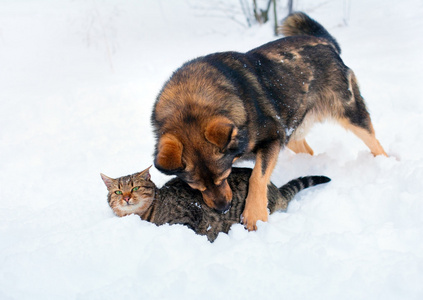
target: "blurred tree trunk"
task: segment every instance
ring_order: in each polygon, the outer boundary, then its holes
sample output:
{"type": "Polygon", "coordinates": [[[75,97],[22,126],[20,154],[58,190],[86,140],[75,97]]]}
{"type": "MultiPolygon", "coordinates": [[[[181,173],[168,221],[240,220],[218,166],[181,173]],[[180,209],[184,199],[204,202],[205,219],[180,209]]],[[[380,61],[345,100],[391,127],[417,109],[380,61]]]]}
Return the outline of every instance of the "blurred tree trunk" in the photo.
{"type": "Polygon", "coordinates": [[[266,23],[269,19],[269,11],[271,3],[275,1],[272,0],[268,0],[267,6],[265,10],[261,9],[258,9],[257,2],[256,0],[253,0],[253,8],[254,14],[256,21],[260,24],[266,23]]]}
{"type": "MultiPolygon", "coordinates": [[[[271,1],[273,2],[274,21],[274,35],[277,36],[278,34],[278,24],[277,13],[276,0],[271,1]]],[[[291,1],[293,0],[289,0],[291,1]]]]}
{"type": "MultiPolygon", "coordinates": [[[[279,35],[278,34],[278,30],[277,4],[277,0],[267,0],[266,8],[264,9],[259,8],[257,4],[257,0],[252,0],[253,8],[253,18],[258,24],[263,24],[269,21],[269,14],[271,6],[273,6],[274,31],[275,36],[279,35]]],[[[247,19],[248,26],[252,25],[251,19],[252,19],[251,15],[246,13],[248,10],[248,5],[242,0],[240,0],[242,8],[247,19]]],[[[293,4],[294,0],[289,0],[287,5],[288,9],[288,14],[291,14],[293,11],[293,4]]]]}
{"type": "Polygon", "coordinates": [[[293,11],[293,0],[288,0],[288,14],[291,14],[293,11]]]}
{"type": "MultiPolygon", "coordinates": [[[[253,0],[253,7],[254,17],[256,21],[260,24],[266,23],[269,19],[269,13],[271,5],[273,5],[274,30],[274,33],[276,37],[278,34],[278,29],[277,31],[278,26],[277,7],[277,0],[268,0],[267,4],[266,9],[259,9],[257,5],[257,0],[253,0]]],[[[291,14],[293,11],[293,1],[295,0],[288,0],[288,14],[291,14]]]]}

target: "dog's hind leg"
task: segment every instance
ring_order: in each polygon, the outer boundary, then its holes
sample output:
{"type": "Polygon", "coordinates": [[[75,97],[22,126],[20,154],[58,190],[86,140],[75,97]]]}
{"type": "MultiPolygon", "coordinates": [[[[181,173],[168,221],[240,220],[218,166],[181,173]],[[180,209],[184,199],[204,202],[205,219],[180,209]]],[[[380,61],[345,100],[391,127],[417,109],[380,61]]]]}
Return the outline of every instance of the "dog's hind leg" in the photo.
{"type": "Polygon", "coordinates": [[[311,148],[308,144],[305,139],[297,140],[291,139],[287,145],[288,148],[294,152],[298,154],[299,153],[304,153],[312,155],[314,154],[313,150],[311,148]]]}
{"type": "Polygon", "coordinates": [[[354,73],[349,69],[348,79],[349,81],[349,88],[348,88],[351,97],[349,101],[344,102],[344,108],[345,110],[342,117],[338,119],[339,123],[346,129],[351,131],[366,144],[374,156],[381,155],[388,156],[375,136],[375,132],[370,117],[363,99],[360,93],[359,88],[354,73]]]}
{"type": "Polygon", "coordinates": [[[381,155],[388,156],[378,140],[377,140],[375,136],[375,132],[371,123],[369,125],[369,129],[365,128],[352,124],[349,120],[345,119],[338,120],[342,126],[348,130],[352,132],[359,138],[363,141],[370,150],[373,155],[376,156],[381,155]]]}

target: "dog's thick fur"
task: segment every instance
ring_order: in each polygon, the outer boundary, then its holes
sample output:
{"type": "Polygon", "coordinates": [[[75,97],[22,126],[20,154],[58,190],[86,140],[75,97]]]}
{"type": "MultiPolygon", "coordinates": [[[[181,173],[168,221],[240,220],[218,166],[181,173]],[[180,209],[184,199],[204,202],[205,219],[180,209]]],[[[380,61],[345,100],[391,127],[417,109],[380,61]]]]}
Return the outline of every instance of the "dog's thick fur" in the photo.
{"type": "Polygon", "coordinates": [[[355,75],[340,59],[340,47],[332,36],[318,23],[302,13],[293,13],[284,22],[280,29],[286,37],[269,43],[245,53],[227,52],[212,54],[189,61],[176,71],[164,86],[154,106],[152,120],[157,140],[155,155],[155,167],[167,174],[175,174],[194,188],[200,190],[207,205],[220,211],[228,210],[232,196],[232,192],[226,180],[236,159],[253,155],[256,161],[250,180],[249,191],[243,217],[244,225],[250,230],[255,230],[257,220],[267,221],[267,185],[281,149],[286,146],[296,152],[314,154],[304,138],[313,123],[329,119],[335,120],[362,139],[374,155],[387,155],[377,140],[364,100],[360,93],[355,75]]]}

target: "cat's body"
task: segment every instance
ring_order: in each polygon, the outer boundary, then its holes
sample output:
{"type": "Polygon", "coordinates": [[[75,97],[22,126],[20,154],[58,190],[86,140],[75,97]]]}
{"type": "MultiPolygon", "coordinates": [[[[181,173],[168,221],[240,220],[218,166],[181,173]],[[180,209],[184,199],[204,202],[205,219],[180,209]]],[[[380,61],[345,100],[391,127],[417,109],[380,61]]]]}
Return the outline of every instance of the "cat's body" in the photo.
{"type": "MultiPolygon", "coordinates": [[[[157,188],[151,180],[147,169],[142,172],[114,179],[101,175],[109,191],[108,198],[109,204],[117,216],[125,216],[133,213],[139,215],[142,219],[159,225],[166,224],[182,224],[187,226],[198,234],[207,236],[210,241],[214,241],[220,232],[227,233],[232,224],[240,223],[240,218],[245,206],[245,200],[247,196],[249,180],[252,170],[245,168],[233,168],[232,172],[228,179],[229,184],[233,192],[232,205],[228,211],[222,214],[204,204],[200,191],[192,189],[184,182],[177,178],[172,179],[161,188],[157,188]]],[[[283,186],[279,189],[272,183],[268,185],[268,207],[270,214],[278,210],[285,211],[289,202],[298,192],[305,188],[330,181],[326,176],[309,176],[293,180],[283,186]]]]}

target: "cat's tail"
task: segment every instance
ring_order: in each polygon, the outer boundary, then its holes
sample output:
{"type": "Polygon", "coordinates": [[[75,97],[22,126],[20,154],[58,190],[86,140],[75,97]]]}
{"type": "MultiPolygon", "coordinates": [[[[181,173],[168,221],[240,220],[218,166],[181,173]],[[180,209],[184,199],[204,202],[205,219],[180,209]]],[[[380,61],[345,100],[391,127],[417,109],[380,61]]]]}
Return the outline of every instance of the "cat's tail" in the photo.
{"type": "Polygon", "coordinates": [[[322,38],[329,42],[336,50],[339,55],[341,53],[341,49],[338,43],[334,37],[319,23],[310,17],[306,14],[302,12],[294,12],[285,18],[281,26],[278,27],[278,32],[281,33],[285,36],[291,36],[308,35],[317,37],[322,38]]]}
{"type": "Polygon", "coordinates": [[[321,184],[326,183],[331,181],[331,179],[325,176],[307,176],[303,177],[300,177],[296,179],[290,181],[286,184],[279,188],[279,190],[283,197],[288,202],[292,200],[296,194],[303,190],[304,189],[321,184]]]}

